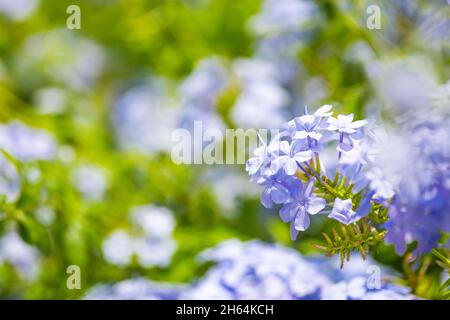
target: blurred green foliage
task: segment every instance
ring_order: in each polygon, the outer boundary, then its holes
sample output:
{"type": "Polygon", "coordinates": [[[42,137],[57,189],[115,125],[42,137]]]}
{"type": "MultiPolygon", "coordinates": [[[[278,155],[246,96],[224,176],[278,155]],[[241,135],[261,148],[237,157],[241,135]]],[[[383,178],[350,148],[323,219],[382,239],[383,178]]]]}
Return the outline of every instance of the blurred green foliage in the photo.
{"type": "MultiPolygon", "coordinates": [[[[122,152],[117,145],[110,119],[111,106],[124,85],[150,75],[163,76],[175,82],[188,75],[200,59],[214,55],[231,59],[251,56],[255,47],[255,38],[249,31],[247,22],[261,7],[260,0],[150,0],[114,0],[44,0],[37,11],[25,21],[14,21],[0,16],[0,122],[18,119],[27,124],[51,131],[61,146],[69,146],[76,151],[75,160],[69,164],[60,160],[28,164],[16,163],[22,179],[22,191],[18,200],[12,205],[0,199],[0,234],[12,223],[26,242],[38,248],[43,256],[41,273],[36,281],[23,280],[8,264],[0,264],[0,298],[81,298],[93,284],[118,281],[140,274],[155,280],[171,282],[187,282],[205,272],[205,267],[198,266],[195,255],[225,239],[235,237],[243,239],[259,238],[268,241],[276,241],[308,253],[314,250],[310,243],[316,242],[321,230],[330,230],[329,222],[319,220],[295,242],[290,242],[288,228],[273,212],[262,209],[258,199],[240,199],[232,215],[225,216],[208,182],[202,179],[202,166],[178,166],[172,163],[169,155],[156,154],[149,157],[134,152],[122,152]],[[35,111],[33,93],[42,87],[66,85],[49,75],[49,64],[60,63],[81,53],[77,42],[69,40],[65,49],[59,44],[49,49],[51,54],[30,69],[24,69],[23,50],[32,56],[34,47],[23,48],[24,42],[31,36],[65,28],[67,16],[66,8],[73,3],[82,8],[82,29],[70,31],[74,38],[82,37],[91,40],[105,48],[107,55],[105,72],[88,89],[65,88],[69,97],[66,112],[59,114],[42,114],[35,111]],[[166,268],[142,268],[136,263],[126,268],[115,267],[105,262],[101,248],[105,236],[115,229],[128,226],[128,215],[132,207],[149,203],[170,208],[176,215],[177,227],[174,235],[178,248],[170,266],[166,268]],[[70,181],[74,166],[92,162],[108,171],[109,184],[103,201],[93,203],[85,200],[70,181]],[[82,271],[82,290],[66,289],[66,267],[73,264],[80,266],[82,271]],[[40,223],[33,212],[42,205],[53,207],[56,221],[48,228],[40,223]],[[28,171],[38,168],[44,178],[33,184],[25,178],[28,171]]],[[[326,19],[322,25],[316,26],[310,39],[298,54],[306,75],[323,77],[329,89],[329,95],[322,102],[339,102],[341,110],[362,116],[364,106],[373,90],[361,63],[346,58],[346,51],[357,41],[368,43],[378,57],[401,56],[408,50],[420,52],[413,35],[406,33],[397,47],[387,46],[376,31],[369,33],[355,17],[364,12],[363,2],[357,0],[352,12],[341,10],[335,1],[316,1],[326,19]]],[[[391,247],[381,246],[374,252],[378,259],[401,270],[402,262],[391,247]]],[[[449,52],[429,53],[438,67],[441,80],[449,78],[449,52]]],[[[230,88],[219,109],[227,124],[233,126],[228,113],[236,94],[236,88],[230,88]]],[[[433,265],[429,277],[438,277],[439,269],[433,265]]]]}

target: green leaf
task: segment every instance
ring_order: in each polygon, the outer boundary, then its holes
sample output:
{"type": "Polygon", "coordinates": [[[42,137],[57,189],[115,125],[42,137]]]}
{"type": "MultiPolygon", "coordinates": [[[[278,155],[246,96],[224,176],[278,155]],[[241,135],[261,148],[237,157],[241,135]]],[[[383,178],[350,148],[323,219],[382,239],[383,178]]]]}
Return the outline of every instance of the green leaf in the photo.
{"type": "Polygon", "coordinates": [[[343,266],[345,260],[349,261],[352,251],[358,251],[363,259],[366,259],[370,246],[376,245],[378,243],[382,240],[386,231],[378,231],[373,227],[364,221],[361,221],[352,225],[346,226],[342,224],[339,224],[340,233],[334,228],[331,229],[332,233],[332,237],[323,231],[322,235],[326,241],[326,245],[318,244],[314,244],[313,246],[318,249],[325,252],[327,256],[332,256],[335,254],[339,254],[341,261],[341,265],[343,266]]]}

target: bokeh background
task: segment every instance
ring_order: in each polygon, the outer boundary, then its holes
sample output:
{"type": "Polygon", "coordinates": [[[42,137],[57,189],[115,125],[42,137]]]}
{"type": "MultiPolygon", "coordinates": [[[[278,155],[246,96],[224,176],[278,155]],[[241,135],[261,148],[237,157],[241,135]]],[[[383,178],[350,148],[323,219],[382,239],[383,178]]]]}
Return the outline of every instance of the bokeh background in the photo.
{"type": "MultiPolygon", "coordinates": [[[[176,165],[171,160],[171,134],[175,128],[192,129],[193,120],[201,120],[205,128],[278,128],[285,121],[302,114],[304,104],[314,109],[324,104],[333,104],[339,112],[355,114],[358,118],[374,116],[394,125],[408,114],[431,107],[448,116],[450,109],[450,7],[447,1],[409,1],[203,0],[0,0],[0,270],[0,298],[83,298],[93,287],[139,277],[165,283],[187,284],[203,276],[212,264],[199,263],[197,254],[228,239],[259,239],[268,243],[276,242],[305,255],[318,253],[311,245],[326,226],[320,219],[294,243],[289,238],[288,226],[281,222],[276,211],[264,209],[259,202],[260,187],[249,182],[243,165],[176,165]],[[67,7],[74,4],[81,8],[81,30],[66,29],[67,7]],[[82,273],[81,290],[68,290],[66,267],[78,265],[82,273]],[[368,5],[378,4],[381,14],[381,29],[370,30],[366,25],[368,5]]],[[[419,279],[392,247],[379,245],[373,253],[373,258],[397,272],[399,281],[412,287],[415,294],[427,298],[437,297],[437,283],[429,284],[441,276],[441,269],[432,263],[419,279]]]]}

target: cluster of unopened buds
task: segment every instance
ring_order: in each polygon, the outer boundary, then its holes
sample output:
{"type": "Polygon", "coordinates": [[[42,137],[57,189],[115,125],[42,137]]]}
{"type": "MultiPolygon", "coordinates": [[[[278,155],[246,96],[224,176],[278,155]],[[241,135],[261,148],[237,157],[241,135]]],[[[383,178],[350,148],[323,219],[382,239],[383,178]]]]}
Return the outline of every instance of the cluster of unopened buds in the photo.
{"type": "Polygon", "coordinates": [[[390,197],[389,187],[377,182],[376,174],[368,169],[373,150],[367,147],[370,136],[366,120],[354,121],[354,114],[333,116],[332,106],[324,105],[311,115],[305,107],[305,114],[286,123],[282,130],[267,143],[260,138],[260,146],[254,150],[254,156],[247,161],[246,169],[252,180],[263,186],[261,201],[265,207],[270,208],[273,204],[282,205],[279,212],[282,220],[290,223],[291,237],[294,241],[300,231],[304,231],[310,226],[310,216],[327,213],[329,218],[334,219],[345,225],[351,224],[367,216],[372,212],[382,212],[388,200],[379,195],[385,193],[390,197]],[[335,158],[330,162],[329,149],[335,150],[335,158]]]}

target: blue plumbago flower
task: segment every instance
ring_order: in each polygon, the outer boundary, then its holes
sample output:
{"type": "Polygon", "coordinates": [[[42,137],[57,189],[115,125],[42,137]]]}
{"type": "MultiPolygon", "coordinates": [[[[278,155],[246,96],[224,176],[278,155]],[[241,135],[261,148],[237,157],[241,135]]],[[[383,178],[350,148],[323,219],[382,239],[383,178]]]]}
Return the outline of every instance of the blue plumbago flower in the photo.
{"type": "Polygon", "coordinates": [[[328,217],[332,218],[346,225],[356,221],[356,213],[352,209],[353,204],[351,199],[341,200],[343,199],[336,198],[333,207],[331,214],[328,217]]]}
{"type": "Polygon", "coordinates": [[[320,122],[320,118],[316,117],[313,115],[306,115],[299,117],[294,120],[296,125],[296,131],[293,139],[307,139],[309,138],[318,141],[322,138],[322,134],[316,130],[320,122]]]}
{"type": "MultiPolygon", "coordinates": [[[[377,185],[373,180],[371,186],[366,176],[367,168],[372,163],[373,153],[371,147],[372,140],[369,136],[370,130],[362,130],[369,123],[365,120],[353,121],[353,115],[332,117],[332,105],[325,105],[310,114],[305,106],[305,114],[290,121],[284,125],[283,129],[268,145],[264,142],[255,152],[255,156],[248,160],[246,169],[252,180],[264,187],[261,198],[261,202],[265,207],[269,208],[276,204],[281,204],[280,217],[285,222],[290,222],[291,238],[295,239],[300,231],[305,231],[310,225],[310,215],[315,215],[327,207],[332,208],[329,218],[334,219],[344,224],[353,223],[368,215],[376,198],[375,193],[370,187],[377,185]],[[320,158],[331,147],[338,143],[338,154],[334,151],[334,174],[328,176],[326,167],[320,158]],[[349,197],[349,190],[355,190],[358,194],[354,203],[349,197]],[[341,191],[334,189],[340,184],[341,191]],[[346,188],[345,193],[341,188],[346,188]]],[[[385,199],[390,199],[393,195],[385,193],[385,199]]]]}
{"type": "Polygon", "coordinates": [[[339,135],[339,139],[338,150],[341,152],[346,152],[352,150],[354,147],[354,140],[358,138],[360,133],[359,129],[368,124],[367,120],[361,120],[353,122],[354,117],[353,113],[348,115],[338,115],[337,118],[329,117],[328,122],[329,125],[327,129],[331,131],[336,131],[339,135]]]}
{"type": "Polygon", "coordinates": [[[311,151],[304,151],[298,150],[296,143],[294,141],[291,145],[286,141],[281,141],[279,145],[279,149],[278,154],[275,159],[271,163],[271,168],[276,174],[282,167],[286,174],[291,176],[296,173],[301,163],[311,160],[313,155],[311,151]]]}
{"type": "Polygon", "coordinates": [[[278,137],[274,137],[271,142],[267,145],[262,138],[258,135],[260,146],[254,150],[254,156],[247,161],[246,166],[246,170],[251,178],[253,180],[258,181],[262,177],[268,176],[272,173],[270,171],[269,173],[271,161],[273,160],[276,149],[279,142],[278,137]]]}
{"type": "Polygon", "coordinates": [[[317,197],[312,194],[315,180],[311,180],[305,187],[300,181],[294,188],[293,196],[290,201],[283,205],[280,211],[280,216],[283,222],[291,222],[291,237],[294,241],[299,231],[304,231],[309,227],[310,223],[309,215],[315,215],[325,208],[326,202],[324,199],[317,197]]]}
{"type": "Polygon", "coordinates": [[[328,122],[329,124],[328,129],[333,131],[337,131],[340,133],[348,134],[352,134],[356,133],[358,128],[360,128],[364,126],[368,123],[367,120],[361,120],[353,122],[354,117],[353,113],[348,115],[338,115],[337,118],[330,117],[328,118],[328,122]]]}
{"type": "Polygon", "coordinates": [[[327,108],[332,106],[324,106],[313,114],[309,114],[307,109],[305,106],[305,115],[295,118],[287,123],[283,132],[283,135],[289,136],[291,140],[296,152],[302,152],[306,155],[311,152],[311,159],[312,157],[312,153],[317,153],[321,150],[323,143],[327,140],[330,135],[330,132],[326,130],[326,118],[330,115],[322,111],[330,110],[327,108]]]}
{"type": "Polygon", "coordinates": [[[265,183],[264,189],[261,196],[261,201],[265,208],[271,208],[274,203],[278,204],[282,204],[288,201],[290,197],[290,193],[288,187],[283,184],[283,180],[279,178],[280,174],[268,178],[265,183]]]}
{"type": "Polygon", "coordinates": [[[328,112],[332,109],[332,105],[324,105],[315,112],[313,114],[309,114],[307,107],[305,107],[305,115],[295,118],[287,123],[286,131],[293,139],[300,140],[304,139],[308,140],[312,139],[317,142],[321,139],[324,133],[321,129],[328,127],[327,118],[331,116],[332,112],[328,112]]]}

